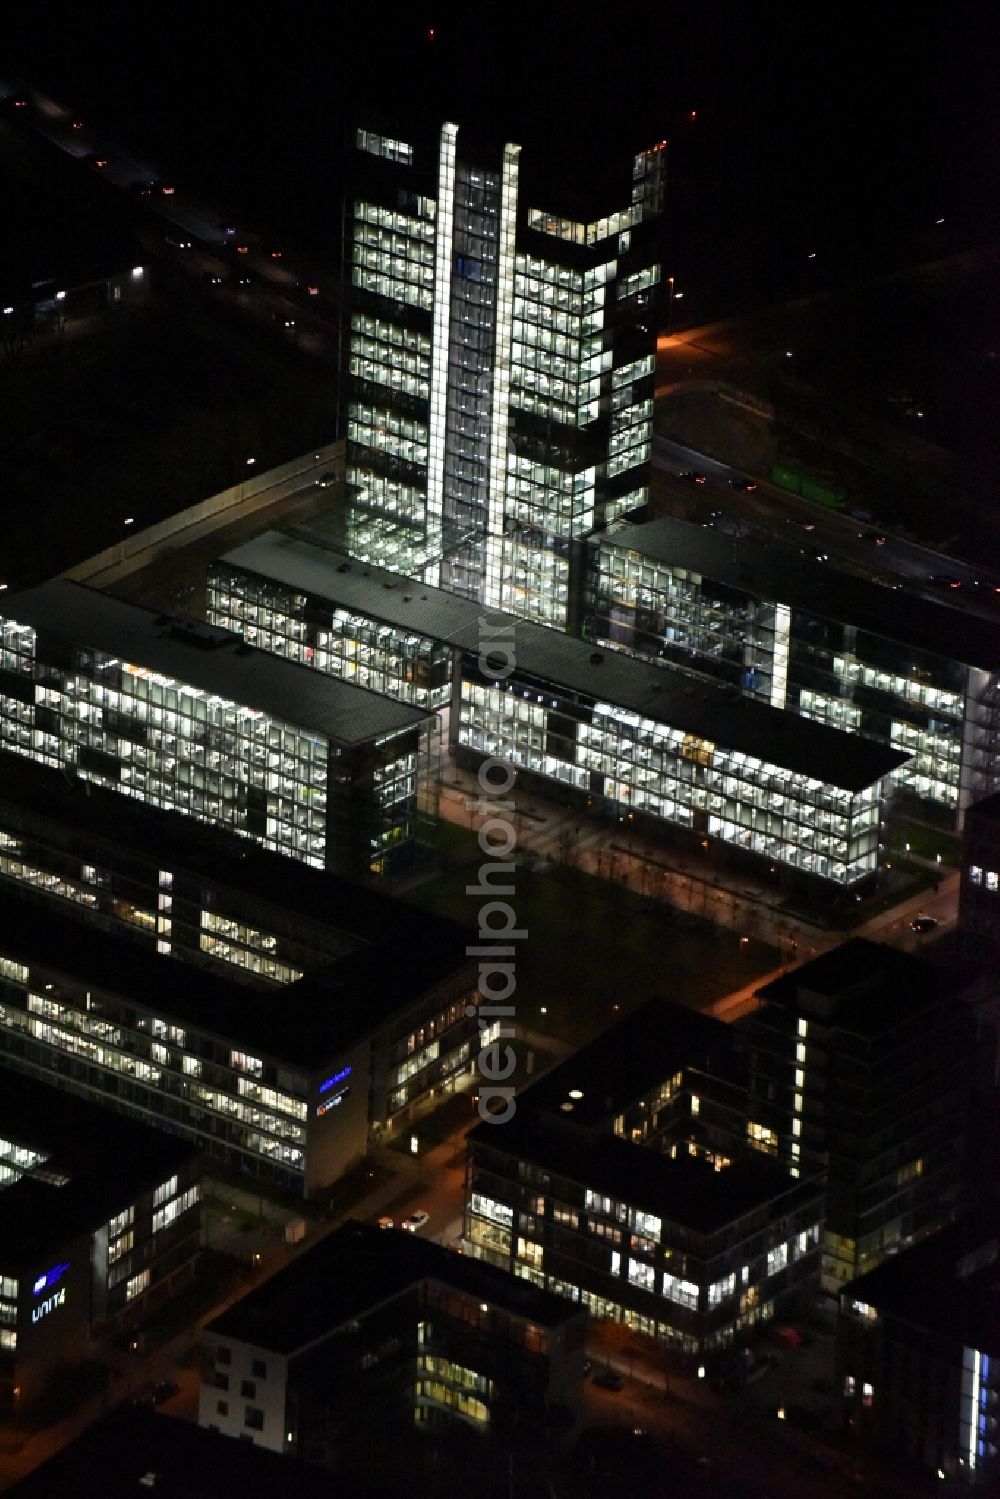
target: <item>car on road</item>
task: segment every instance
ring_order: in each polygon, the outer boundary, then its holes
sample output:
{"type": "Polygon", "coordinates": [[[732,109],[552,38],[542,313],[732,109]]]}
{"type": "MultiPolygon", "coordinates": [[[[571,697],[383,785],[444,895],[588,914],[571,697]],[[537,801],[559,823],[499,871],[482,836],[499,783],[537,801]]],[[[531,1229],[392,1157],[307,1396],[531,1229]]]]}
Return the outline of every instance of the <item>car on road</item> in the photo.
{"type": "Polygon", "coordinates": [[[885,534],[873,531],[862,531],[858,533],[859,539],[867,540],[878,546],[886,545],[887,538],[885,534]]]}
{"type": "Polygon", "coordinates": [[[165,243],[173,248],[183,251],[192,250],[192,240],[185,238],[182,231],[175,231],[165,235],[165,243]]]}
{"type": "Polygon", "coordinates": [[[394,1228],[394,1221],[392,1217],[387,1215],[379,1216],[377,1227],[382,1230],[390,1230],[394,1228]]]}
{"type": "Polygon", "coordinates": [[[939,923],[937,919],[929,915],[920,913],[910,923],[910,929],[919,934],[926,934],[932,931],[937,927],[939,923]]]}
{"type": "Polygon", "coordinates": [[[758,481],[747,478],[730,478],[728,481],[729,486],[744,493],[752,493],[757,491],[759,487],[758,481]]]}
{"type": "Polygon", "coordinates": [[[214,286],[221,286],[223,283],[223,277],[214,271],[205,270],[202,274],[201,278],[204,283],[214,286]]]}
{"type": "Polygon", "coordinates": [[[332,472],[327,472],[318,476],[315,482],[318,487],[326,488],[335,485],[338,476],[332,472]]]}
{"type": "Polygon", "coordinates": [[[137,180],[130,183],[128,188],[129,192],[136,196],[145,198],[154,196],[159,191],[159,183],[154,179],[146,179],[144,180],[137,180]]]}
{"type": "Polygon", "coordinates": [[[107,168],[109,164],[108,159],[98,153],[88,153],[83,159],[87,165],[100,170],[107,168]]]}
{"type": "Polygon", "coordinates": [[[685,471],[678,473],[677,477],[696,484],[705,484],[707,481],[707,477],[704,473],[697,471],[685,471]]]}
{"type": "Polygon", "coordinates": [[[403,1230],[415,1233],[420,1229],[424,1227],[429,1220],[429,1214],[425,1211],[419,1210],[414,1213],[402,1219],[400,1225],[403,1230]]]}
{"type": "Polygon", "coordinates": [[[807,520],[802,520],[795,517],[787,517],[787,523],[796,527],[804,531],[811,532],[815,530],[815,523],[807,520]]]}
{"type": "Polygon", "coordinates": [[[613,1392],[620,1392],[624,1386],[624,1381],[621,1375],[609,1368],[604,1368],[593,1376],[592,1383],[598,1387],[613,1392]]]}
{"type": "Polygon", "coordinates": [[[956,590],[962,588],[962,582],[959,578],[949,575],[934,574],[929,576],[929,582],[935,586],[945,588],[956,590]]]}

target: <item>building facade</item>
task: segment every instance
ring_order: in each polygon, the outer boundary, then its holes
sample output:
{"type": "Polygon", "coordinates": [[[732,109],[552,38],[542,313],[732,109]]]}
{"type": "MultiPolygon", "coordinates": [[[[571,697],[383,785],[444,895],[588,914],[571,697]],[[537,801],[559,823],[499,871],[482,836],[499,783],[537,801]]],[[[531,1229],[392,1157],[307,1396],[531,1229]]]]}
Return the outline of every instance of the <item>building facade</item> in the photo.
{"type": "Polygon", "coordinates": [[[1000,794],[994,794],[973,805],[967,813],[963,838],[959,900],[959,926],[967,948],[976,956],[988,961],[1000,957],[1000,794]]]}
{"type": "Polygon", "coordinates": [[[200,1165],[194,1147],[137,1123],[125,1136],[114,1115],[41,1082],[25,1079],[5,1067],[0,1072],[0,1408],[26,1408],[36,1403],[58,1371],[93,1358],[92,1337],[134,1325],[190,1271],[200,1246],[200,1165]]]}
{"type": "Polygon", "coordinates": [[[341,682],[320,683],[314,675],[252,648],[229,632],[172,620],[74,583],[58,580],[10,598],[0,622],[0,749],[154,806],[176,811],[316,867],[367,879],[404,859],[412,848],[418,810],[418,780],[426,775],[429,729],[425,713],[341,682]]]}
{"type": "Polygon", "coordinates": [[[395,1432],[457,1428],[515,1439],[520,1431],[571,1433],[578,1419],[583,1373],[586,1314],[578,1307],[409,1234],[349,1222],[205,1327],[207,1373],[201,1388],[199,1424],[332,1469],[365,1458],[395,1432]]]}
{"type": "Polygon", "coordinates": [[[842,1288],[839,1299],[836,1358],[844,1416],[861,1451],[876,1453],[935,1481],[943,1479],[974,1492],[994,1493],[1000,1446],[1000,1326],[996,1312],[1000,1289],[999,1216],[992,1202],[842,1288]]]}
{"type": "Polygon", "coordinates": [[[515,143],[484,149],[454,123],[444,123],[436,137],[405,142],[364,128],[356,131],[356,186],[347,208],[353,302],[348,352],[347,479],[354,492],[344,541],[350,554],[544,624],[565,627],[571,617],[572,557],[590,529],[646,502],[651,451],[655,323],[652,302],[660,274],[646,229],[662,210],[666,143],[634,156],[628,203],[612,212],[598,209],[585,219],[538,206],[515,143]]]}
{"type": "Polygon", "coordinates": [[[749,1049],[750,1067],[747,1144],[789,1168],[826,1181],[823,1283],[831,1291],[942,1224],[956,1212],[963,1188],[973,1059],[972,1019],[937,969],[912,955],[862,939],[854,939],[767,984],[759,993],[760,1008],[737,1023],[749,1049]]]}
{"type": "MultiPolygon", "coordinates": [[[[718,845],[834,885],[847,886],[875,875],[885,780],[907,757],[821,723],[799,721],[766,703],[751,701],[722,684],[703,684],[617,652],[596,652],[584,641],[507,614],[481,616],[478,604],[297,539],[269,533],[213,564],[209,594],[214,615],[288,655],[317,654],[323,634],[348,617],[381,642],[376,666],[387,673],[405,638],[434,642],[453,653],[452,690],[445,731],[456,760],[473,768],[490,754],[604,814],[718,845]]],[[[396,672],[396,689],[405,697],[412,685],[396,672]]]]}
{"type": "Polygon", "coordinates": [[[908,757],[892,775],[892,786],[906,794],[916,809],[947,829],[960,828],[967,806],[1000,786],[1000,630],[995,622],[839,572],[780,544],[733,543],[707,528],[665,518],[591,538],[583,615],[584,634],[595,642],[717,681],[779,708],[882,742],[908,757]]]}
{"type": "Polygon", "coordinates": [[[685,1355],[723,1354],[758,1324],[779,1316],[817,1285],[823,1213],[822,1186],[748,1154],[742,1136],[746,1084],[732,1049],[732,1035],[723,1024],[659,1003],[644,1007],[518,1097],[517,1114],[499,1128],[485,1121],[470,1133],[464,1235],[468,1252],[588,1308],[592,1316],[623,1323],[685,1355]]]}

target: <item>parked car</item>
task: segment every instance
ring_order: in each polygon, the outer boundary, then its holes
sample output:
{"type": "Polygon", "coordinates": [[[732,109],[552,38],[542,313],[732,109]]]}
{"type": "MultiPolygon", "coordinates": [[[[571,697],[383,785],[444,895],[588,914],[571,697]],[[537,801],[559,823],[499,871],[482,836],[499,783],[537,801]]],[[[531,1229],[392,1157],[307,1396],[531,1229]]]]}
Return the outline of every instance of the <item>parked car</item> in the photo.
{"type": "Polygon", "coordinates": [[[387,1215],[379,1216],[378,1223],[379,1230],[390,1230],[394,1228],[394,1221],[392,1217],[387,1215]]]}
{"type": "Polygon", "coordinates": [[[676,476],[679,478],[697,484],[705,484],[707,481],[707,477],[704,473],[697,471],[683,471],[676,476]]]}
{"type": "Polygon", "coordinates": [[[926,934],[935,929],[939,923],[937,919],[927,914],[918,914],[910,923],[910,929],[919,934],[926,934]]]}
{"type": "Polygon", "coordinates": [[[414,1213],[402,1219],[400,1226],[403,1230],[415,1233],[420,1229],[424,1227],[429,1220],[429,1214],[425,1211],[419,1210],[414,1213]]]}

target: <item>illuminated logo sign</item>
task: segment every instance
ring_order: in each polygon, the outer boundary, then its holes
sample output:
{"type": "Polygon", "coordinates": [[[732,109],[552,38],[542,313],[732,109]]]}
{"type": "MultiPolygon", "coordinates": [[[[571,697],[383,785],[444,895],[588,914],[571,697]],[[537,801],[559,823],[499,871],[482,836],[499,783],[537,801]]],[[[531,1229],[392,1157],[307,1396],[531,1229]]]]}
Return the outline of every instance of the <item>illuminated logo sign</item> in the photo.
{"type": "Polygon", "coordinates": [[[351,1074],[353,1068],[349,1065],[323,1082],[319,1086],[319,1090],[320,1095],[324,1095],[339,1084],[347,1079],[351,1074]]]}
{"type": "Polygon", "coordinates": [[[63,1263],[54,1267],[37,1278],[33,1286],[33,1293],[37,1298],[43,1291],[52,1289],[68,1270],[70,1267],[69,1263],[63,1263]]]}
{"type": "Polygon", "coordinates": [[[320,1103],[316,1110],[317,1117],[322,1117],[331,1110],[341,1104],[351,1091],[349,1087],[344,1087],[339,1092],[320,1103]]]}
{"type": "Polygon", "coordinates": [[[36,1323],[53,1310],[65,1304],[66,1300],[66,1288],[62,1287],[32,1309],[32,1322],[36,1323]]]}

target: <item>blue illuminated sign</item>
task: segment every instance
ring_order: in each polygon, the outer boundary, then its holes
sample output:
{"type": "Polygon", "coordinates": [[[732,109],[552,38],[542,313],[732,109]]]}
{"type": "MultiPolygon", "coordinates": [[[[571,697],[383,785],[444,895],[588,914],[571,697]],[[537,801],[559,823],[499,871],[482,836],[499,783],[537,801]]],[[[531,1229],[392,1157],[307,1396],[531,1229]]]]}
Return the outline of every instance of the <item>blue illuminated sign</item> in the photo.
{"type": "Polygon", "coordinates": [[[318,1090],[321,1095],[325,1094],[344,1080],[351,1075],[352,1067],[348,1065],[340,1071],[321,1083],[318,1090]]]}
{"type": "Polygon", "coordinates": [[[37,1278],[33,1286],[33,1293],[36,1297],[46,1290],[51,1290],[68,1270],[70,1267],[69,1263],[64,1263],[54,1267],[37,1278]]]}

